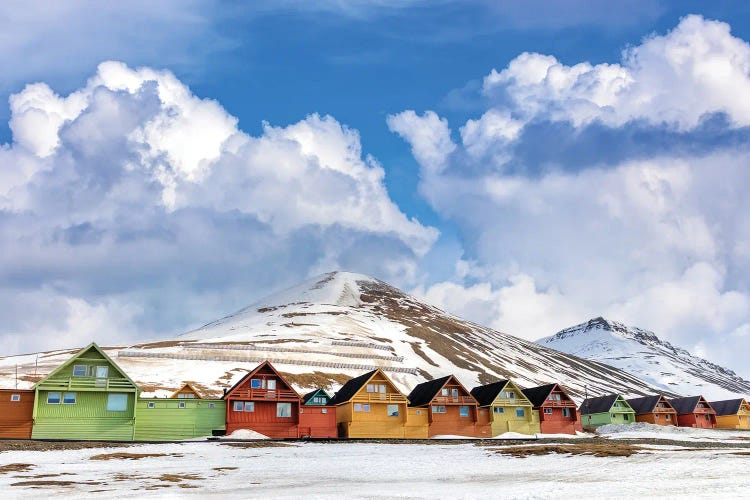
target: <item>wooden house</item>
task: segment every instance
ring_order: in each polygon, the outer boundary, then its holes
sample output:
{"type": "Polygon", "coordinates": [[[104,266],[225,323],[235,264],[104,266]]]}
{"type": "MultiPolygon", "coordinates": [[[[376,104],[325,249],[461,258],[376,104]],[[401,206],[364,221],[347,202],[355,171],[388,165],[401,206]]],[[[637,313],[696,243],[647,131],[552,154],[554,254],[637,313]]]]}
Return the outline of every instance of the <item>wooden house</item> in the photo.
{"type": "Polygon", "coordinates": [[[31,439],[33,419],[33,412],[35,393],[33,390],[15,390],[0,389],[0,438],[9,439],[31,439]]]}
{"type": "Polygon", "coordinates": [[[300,437],[319,438],[337,438],[336,407],[329,404],[332,398],[325,390],[321,388],[306,394],[302,398],[302,404],[300,408],[299,423],[299,431],[300,437]]]}
{"type": "Polygon", "coordinates": [[[636,422],[642,422],[665,426],[678,424],[677,413],[669,401],[662,395],[654,395],[630,399],[626,400],[635,413],[636,422]]]}
{"type": "Polygon", "coordinates": [[[130,441],[134,439],[136,413],[135,402],[139,391],[135,383],[93,342],[34,385],[35,397],[33,414],[34,422],[32,433],[34,439],[106,440],[117,441],[130,441]]]}
{"type": "Polygon", "coordinates": [[[710,402],[711,407],[716,411],[716,427],[726,429],[750,429],[750,405],[744,398],[735,399],[712,402],[710,402]]]}
{"type": "Polygon", "coordinates": [[[421,408],[427,411],[428,421],[428,433],[429,437],[441,435],[454,435],[470,437],[491,437],[491,430],[488,411],[485,407],[480,409],[476,400],[454,376],[450,375],[435,380],[424,382],[416,386],[408,397],[410,408],[421,408]]]}
{"type": "Polygon", "coordinates": [[[271,438],[299,438],[300,396],[268,361],[262,363],[246,375],[229,390],[223,397],[226,402],[226,433],[230,434],[239,429],[252,430],[271,438]]]}
{"type": "Polygon", "coordinates": [[[611,394],[603,396],[585,399],[579,409],[581,416],[581,420],[583,428],[595,428],[603,425],[612,424],[629,424],[635,422],[635,412],[628,403],[621,395],[615,394],[611,394]]]}
{"type": "Polygon", "coordinates": [[[539,412],[540,428],[541,433],[550,434],[574,434],[582,429],[580,418],[576,404],[558,384],[554,383],[522,390],[524,394],[532,404],[534,409],[539,412]]]}
{"type": "Polygon", "coordinates": [[[478,402],[480,410],[486,409],[490,420],[492,437],[509,432],[525,434],[535,434],[541,432],[540,428],[538,412],[534,410],[532,404],[517,385],[508,379],[473,388],[470,393],[478,402]]]}
{"type": "Polygon", "coordinates": [[[713,428],[716,426],[716,412],[706,400],[703,396],[693,396],[673,399],[668,400],[677,413],[678,426],[682,427],[713,428]]]}
{"type": "Polygon", "coordinates": [[[337,408],[338,436],[346,438],[428,438],[428,419],[427,410],[420,408],[409,408],[407,399],[379,368],[347,381],[329,403],[337,408]]]}
{"type": "Polygon", "coordinates": [[[207,436],[211,436],[216,433],[223,433],[226,425],[226,402],[197,389],[194,384],[186,383],[168,398],[138,398],[136,404],[135,441],[172,441],[190,439],[207,436]]]}

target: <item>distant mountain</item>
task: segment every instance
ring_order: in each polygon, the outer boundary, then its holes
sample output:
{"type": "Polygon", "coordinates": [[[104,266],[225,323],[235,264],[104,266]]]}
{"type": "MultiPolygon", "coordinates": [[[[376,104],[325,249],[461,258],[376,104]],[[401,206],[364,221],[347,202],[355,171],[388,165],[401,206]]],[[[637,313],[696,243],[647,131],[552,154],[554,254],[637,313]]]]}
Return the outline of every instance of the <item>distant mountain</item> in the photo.
{"type": "MultiPolygon", "coordinates": [[[[106,350],[148,394],[162,396],[179,387],[183,381],[192,381],[219,394],[260,361],[268,358],[300,391],[320,386],[334,390],[351,377],[380,366],[407,394],[417,384],[427,379],[453,373],[469,388],[499,379],[512,378],[524,387],[559,381],[580,399],[587,388],[589,394],[617,392],[633,395],[652,393],[655,388],[635,377],[604,364],[566,354],[466,321],[426,304],[379,280],[367,276],[344,272],[334,272],[316,277],[290,289],[275,294],[233,314],[172,339],[106,350]]],[[[0,385],[12,387],[14,365],[18,362],[25,384],[50,370],[69,355],[69,351],[0,359],[0,385]]]]}
{"type": "Polygon", "coordinates": [[[578,325],[563,330],[552,336],[537,340],[537,344],[570,354],[607,364],[627,372],[666,391],[689,395],[701,394],[710,400],[730,398],[739,395],[746,397],[750,394],[750,382],[740,377],[733,371],[691,354],[687,351],[659,339],[653,332],[625,325],[599,317],[578,325]]]}

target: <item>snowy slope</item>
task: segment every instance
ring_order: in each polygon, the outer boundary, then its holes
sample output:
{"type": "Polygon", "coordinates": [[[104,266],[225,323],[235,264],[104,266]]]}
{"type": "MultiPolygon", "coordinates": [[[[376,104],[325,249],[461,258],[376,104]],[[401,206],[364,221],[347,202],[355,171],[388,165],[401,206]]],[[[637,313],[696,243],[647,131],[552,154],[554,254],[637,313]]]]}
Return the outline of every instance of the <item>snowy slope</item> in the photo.
{"type": "MultiPolygon", "coordinates": [[[[427,379],[453,373],[469,388],[503,378],[512,378],[525,387],[556,381],[561,382],[578,398],[583,397],[585,385],[590,395],[617,391],[631,396],[652,393],[655,389],[635,377],[605,365],[555,351],[539,345],[465,321],[424,303],[379,280],[353,273],[337,272],[323,275],[271,296],[238,312],[173,339],[125,347],[114,347],[105,349],[149,395],[166,396],[186,381],[193,381],[218,395],[262,360],[269,359],[301,391],[321,386],[334,390],[351,377],[380,366],[407,394],[417,384],[427,379]]],[[[19,364],[20,386],[27,386],[71,355],[69,351],[0,358],[0,387],[14,387],[14,365],[19,364]]]]}
{"type": "Polygon", "coordinates": [[[667,391],[688,395],[702,395],[711,400],[717,400],[750,395],[750,382],[741,378],[732,371],[693,355],[660,339],[652,332],[606,320],[600,317],[563,330],[552,336],[537,340],[540,345],[616,367],[667,391]]]}

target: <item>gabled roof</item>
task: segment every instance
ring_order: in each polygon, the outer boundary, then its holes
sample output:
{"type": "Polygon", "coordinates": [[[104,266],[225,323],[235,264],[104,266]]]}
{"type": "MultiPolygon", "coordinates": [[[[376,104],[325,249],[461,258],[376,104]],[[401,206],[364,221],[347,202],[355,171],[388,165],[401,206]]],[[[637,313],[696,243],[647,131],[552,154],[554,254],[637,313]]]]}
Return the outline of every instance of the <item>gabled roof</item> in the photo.
{"type": "Polygon", "coordinates": [[[523,393],[530,401],[534,407],[538,407],[542,405],[547,398],[557,385],[554,383],[541,386],[525,389],[523,389],[523,393]]]}
{"type": "Polygon", "coordinates": [[[194,382],[186,382],[169,397],[173,399],[177,398],[180,393],[186,388],[188,388],[196,395],[198,399],[205,399],[206,396],[203,390],[199,390],[194,382]]]}
{"type": "Polygon", "coordinates": [[[277,378],[287,386],[288,390],[298,397],[299,397],[298,393],[294,389],[280,374],[269,361],[264,361],[245,375],[222,396],[222,399],[227,399],[232,393],[236,389],[242,385],[247,380],[258,373],[262,368],[266,367],[270,369],[277,378]]]}
{"type": "Polygon", "coordinates": [[[592,414],[609,412],[614,404],[619,399],[627,404],[627,402],[618,394],[612,394],[603,396],[585,399],[579,408],[582,414],[592,414]]]}
{"type": "Polygon", "coordinates": [[[376,374],[381,370],[377,369],[354,378],[345,383],[334,396],[329,403],[331,405],[338,405],[347,402],[376,374]]]}
{"type": "Polygon", "coordinates": [[[135,389],[137,394],[139,390],[138,385],[134,382],[120,366],[116,363],[94,342],[92,342],[72,356],[50,373],[34,384],[33,388],[35,389],[54,376],[65,368],[73,363],[85,353],[90,350],[93,349],[99,354],[129,382],[135,389]]]}
{"type": "Polygon", "coordinates": [[[747,404],[743,398],[738,398],[740,399],[735,399],[711,402],[709,403],[713,408],[716,412],[716,416],[736,415],[735,414],[739,413],[741,407],[743,403],[747,404]]]}
{"type": "Polygon", "coordinates": [[[671,399],[669,401],[677,412],[678,416],[679,415],[689,414],[694,412],[699,402],[708,402],[701,396],[690,396],[692,397],[687,397],[671,399]]]}
{"type": "Polygon", "coordinates": [[[669,400],[668,400],[661,395],[655,395],[651,396],[647,396],[638,398],[628,399],[627,402],[636,413],[638,415],[640,415],[653,412],[660,401],[665,402],[670,408],[674,409],[669,400]]]}
{"type": "Polygon", "coordinates": [[[435,398],[446,383],[451,379],[452,375],[448,375],[440,378],[418,384],[407,397],[409,401],[409,406],[424,406],[429,405],[431,401],[435,398]]]}
{"type": "Polygon", "coordinates": [[[498,395],[505,387],[509,382],[509,380],[503,380],[476,387],[471,390],[471,394],[477,401],[480,407],[490,406],[497,397],[498,395]]]}
{"type": "Polygon", "coordinates": [[[302,398],[303,404],[307,404],[307,402],[317,395],[322,393],[322,395],[326,397],[327,400],[331,400],[331,396],[324,389],[320,388],[315,390],[314,390],[302,396],[302,398]]]}

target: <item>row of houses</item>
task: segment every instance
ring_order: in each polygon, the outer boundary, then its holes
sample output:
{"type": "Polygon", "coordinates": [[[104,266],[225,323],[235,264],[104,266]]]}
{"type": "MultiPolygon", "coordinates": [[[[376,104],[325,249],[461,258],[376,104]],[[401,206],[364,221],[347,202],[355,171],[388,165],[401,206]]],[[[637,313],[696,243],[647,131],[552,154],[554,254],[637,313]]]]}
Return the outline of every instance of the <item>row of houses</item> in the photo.
{"type": "Polygon", "coordinates": [[[525,434],[548,433],[574,433],[585,427],[638,421],[706,427],[750,428],[750,408],[746,401],[709,403],[699,396],[691,407],[692,398],[669,400],[661,396],[628,400],[616,395],[587,399],[579,408],[558,383],[524,389],[508,379],[468,390],[452,375],[418,384],[407,396],[379,369],[349,380],[333,397],[321,388],[301,396],[268,361],[261,363],[220,397],[206,395],[194,384],[186,383],[169,398],[142,398],[139,386],[94,343],[76,354],[28,390],[0,389],[0,438],[133,441],[170,441],[250,430],[272,438],[381,438],[415,439],[446,435],[473,437],[490,437],[510,432],[525,434]]]}

